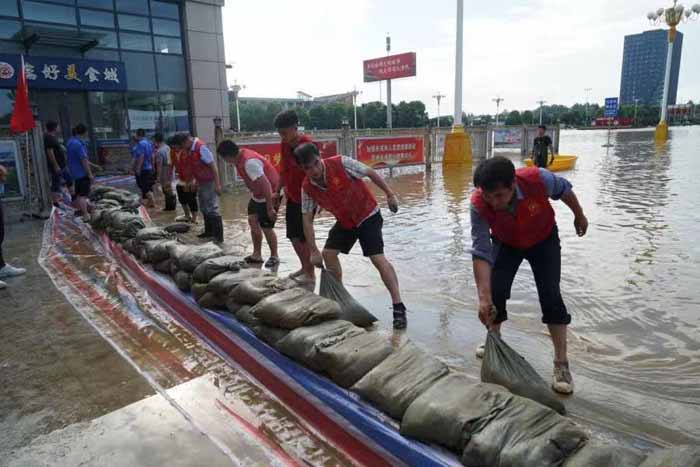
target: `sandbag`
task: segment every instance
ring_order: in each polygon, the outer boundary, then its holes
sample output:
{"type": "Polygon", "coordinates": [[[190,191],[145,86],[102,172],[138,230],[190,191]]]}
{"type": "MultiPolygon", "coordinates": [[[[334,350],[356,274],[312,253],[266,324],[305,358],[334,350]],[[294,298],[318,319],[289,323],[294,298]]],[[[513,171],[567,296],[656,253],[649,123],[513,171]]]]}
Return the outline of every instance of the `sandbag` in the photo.
{"type": "Polygon", "coordinates": [[[573,455],[564,463],[564,467],[638,467],[646,457],[644,453],[638,450],[624,447],[617,445],[611,445],[594,442],[589,442],[573,455]]]}
{"type": "Polygon", "coordinates": [[[369,327],[378,319],[351,296],[342,283],[338,281],[334,275],[325,268],[321,272],[320,286],[319,295],[337,302],[340,306],[340,312],[339,319],[345,320],[361,327],[369,327]]]}
{"type": "Polygon", "coordinates": [[[157,263],[169,259],[167,244],[174,240],[161,239],[157,240],[149,240],[142,242],[143,252],[140,259],[147,263],[157,263]]]}
{"type": "Polygon", "coordinates": [[[137,246],[135,240],[136,239],[128,239],[123,242],[122,246],[124,250],[128,251],[129,253],[136,254],[137,250],[137,246]]]}
{"type": "Polygon", "coordinates": [[[156,271],[164,274],[168,274],[170,273],[171,265],[171,259],[166,259],[164,260],[154,264],[153,267],[156,271]]]}
{"type": "Polygon", "coordinates": [[[235,314],[236,319],[240,322],[250,327],[261,325],[260,321],[251,313],[251,307],[247,305],[244,305],[239,308],[235,314]]]}
{"type": "Polygon", "coordinates": [[[201,296],[197,302],[200,307],[211,309],[218,309],[225,308],[225,299],[221,298],[219,295],[212,292],[207,292],[201,296]]]}
{"type": "Polygon", "coordinates": [[[226,300],[226,307],[229,312],[234,314],[238,312],[244,305],[238,303],[229,296],[228,296],[226,300]]]}
{"type": "Polygon", "coordinates": [[[249,280],[243,282],[231,292],[231,298],[235,301],[239,303],[252,305],[256,304],[266,297],[298,286],[298,284],[294,279],[288,278],[263,277],[255,279],[249,280]]]}
{"type": "Polygon", "coordinates": [[[461,458],[463,464],[467,467],[497,466],[502,467],[559,467],[569,457],[586,443],[588,436],[579,426],[549,408],[530,399],[514,395],[510,401],[484,426],[474,432],[466,445],[461,458]]]}
{"type": "Polygon", "coordinates": [[[700,446],[681,445],[665,449],[660,449],[649,454],[647,458],[639,467],[700,467],[700,446]]]}
{"type": "Polygon", "coordinates": [[[554,395],[549,387],[530,364],[519,354],[509,346],[494,332],[489,331],[486,340],[485,351],[481,368],[481,381],[502,385],[514,394],[534,400],[551,408],[561,414],[566,412],[564,404],[554,395]]]}
{"type": "Polygon", "coordinates": [[[187,223],[172,223],[167,225],[163,228],[166,232],[173,233],[186,233],[190,231],[191,229],[191,225],[187,223]]]}
{"type": "Polygon", "coordinates": [[[349,388],[388,357],[393,351],[392,347],[387,336],[377,332],[367,332],[327,346],[319,345],[319,359],[324,369],[335,383],[344,388],[349,388]]]}
{"type": "Polygon", "coordinates": [[[257,337],[271,346],[276,348],[280,340],[281,340],[288,335],[290,331],[288,330],[272,327],[260,324],[252,328],[254,332],[257,337]]]}
{"type": "Polygon", "coordinates": [[[292,330],[302,326],[308,326],[337,318],[340,310],[337,303],[301,288],[295,287],[267,297],[254,306],[254,314],[265,324],[275,327],[292,330]]]}
{"type": "Polygon", "coordinates": [[[242,260],[236,256],[218,256],[204,261],[195,268],[193,273],[193,277],[196,282],[207,283],[215,277],[223,272],[232,271],[236,272],[240,270],[240,263],[242,260]]]}
{"type": "Polygon", "coordinates": [[[242,269],[239,271],[231,271],[225,272],[214,277],[209,283],[208,290],[223,296],[229,296],[232,291],[241,283],[247,280],[268,275],[270,273],[256,269],[242,269]]]}
{"type": "Polygon", "coordinates": [[[141,229],[145,228],[144,222],[139,215],[123,211],[118,211],[110,214],[109,222],[111,231],[114,235],[129,238],[134,238],[141,229]]]}
{"type": "Polygon", "coordinates": [[[411,403],[402,417],[400,432],[403,436],[414,438],[424,442],[440,444],[456,452],[461,452],[474,432],[486,425],[514,396],[501,386],[485,383],[479,383],[460,373],[451,373],[438,381],[411,403]]]}
{"type": "Polygon", "coordinates": [[[172,235],[160,227],[147,227],[138,231],[135,238],[139,242],[144,242],[154,240],[158,240],[167,239],[172,237],[172,235]]]}
{"type": "Polygon", "coordinates": [[[194,299],[197,301],[207,292],[207,285],[209,284],[203,283],[195,282],[193,277],[193,281],[191,288],[191,293],[194,299]]]}
{"type": "Polygon", "coordinates": [[[175,275],[174,280],[176,285],[181,291],[186,292],[190,291],[191,287],[191,274],[184,271],[178,271],[175,275]]]}
{"type": "Polygon", "coordinates": [[[319,358],[319,348],[333,344],[366,332],[365,330],[356,326],[349,322],[340,320],[330,320],[314,326],[307,326],[298,328],[292,331],[285,337],[279,341],[277,347],[280,352],[313,370],[322,371],[323,367],[319,358]]]}
{"type": "Polygon", "coordinates": [[[379,409],[396,419],[400,420],[409,405],[419,396],[447,374],[449,370],[445,364],[422,351],[411,342],[407,342],[368,373],[351,388],[365,399],[371,402],[379,409]]]}
{"type": "Polygon", "coordinates": [[[182,251],[176,259],[178,263],[179,268],[189,273],[193,272],[195,268],[205,260],[223,255],[222,249],[217,245],[213,243],[206,243],[201,245],[191,246],[182,251]]]}

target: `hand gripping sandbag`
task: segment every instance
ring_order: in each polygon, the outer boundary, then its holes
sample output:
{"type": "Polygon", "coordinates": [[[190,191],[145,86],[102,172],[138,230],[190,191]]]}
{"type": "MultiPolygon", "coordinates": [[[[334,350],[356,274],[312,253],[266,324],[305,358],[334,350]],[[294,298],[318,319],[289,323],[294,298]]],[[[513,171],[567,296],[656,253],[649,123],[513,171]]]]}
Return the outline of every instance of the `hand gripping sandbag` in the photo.
{"type": "Polygon", "coordinates": [[[662,449],[652,452],[647,458],[639,467],[700,467],[700,446],[682,445],[664,449],[662,449]]]}
{"type": "Polygon", "coordinates": [[[228,271],[239,271],[241,260],[238,256],[220,256],[208,259],[199,264],[194,270],[193,277],[196,282],[207,283],[218,275],[228,271]]]}
{"type": "Polygon", "coordinates": [[[231,293],[238,285],[247,280],[271,275],[270,273],[256,269],[242,269],[239,271],[228,271],[214,277],[208,284],[208,290],[223,296],[229,297],[231,293]]]}
{"type": "Polygon", "coordinates": [[[439,444],[456,452],[461,453],[473,434],[489,423],[492,418],[502,411],[514,396],[501,386],[485,383],[479,383],[460,373],[451,373],[438,381],[411,403],[402,418],[400,431],[402,435],[426,442],[439,444]]]}
{"type": "Polygon", "coordinates": [[[351,322],[356,325],[362,327],[369,327],[378,319],[349,294],[341,282],[339,282],[331,272],[324,268],[321,272],[320,288],[319,293],[320,296],[333,300],[340,305],[340,314],[339,318],[351,322]]]}
{"type": "Polygon", "coordinates": [[[336,384],[344,388],[349,388],[388,357],[393,351],[387,335],[374,331],[358,335],[328,346],[319,345],[319,359],[324,370],[336,384]]]}
{"type": "Polygon", "coordinates": [[[176,259],[177,260],[179,269],[183,270],[189,273],[193,272],[196,267],[203,262],[208,259],[220,256],[223,256],[223,252],[219,246],[213,243],[207,243],[195,246],[191,246],[184,250],[176,259]]]}
{"type": "Polygon", "coordinates": [[[365,399],[371,402],[384,412],[396,419],[400,420],[409,405],[418,397],[443,377],[448,374],[449,370],[445,364],[422,351],[411,342],[407,342],[385,360],[369,372],[351,388],[365,399]]]}
{"type": "Polygon", "coordinates": [[[242,304],[255,305],[266,297],[298,286],[298,284],[294,279],[288,278],[277,278],[272,276],[248,280],[242,283],[232,291],[230,297],[236,302],[242,304]]]}
{"type": "Polygon", "coordinates": [[[495,332],[489,331],[486,340],[485,351],[481,368],[481,381],[501,385],[508,389],[514,394],[534,400],[549,407],[562,414],[566,412],[564,404],[558,399],[532,366],[520,355],[503,341],[495,332]]]}
{"type": "Polygon", "coordinates": [[[322,371],[323,367],[319,358],[319,349],[358,335],[366,332],[365,330],[356,326],[349,322],[340,320],[330,320],[314,326],[307,326],[298,328],[292,331],[285,337],[279,341],[277,347],[280,352],[313,370],[322,371]]]}
{"type": "Polygon", "coordinates": [[[564,467],[638,467],[646,457],[644,453],[638,450],[624,447],[617,445],[611,445],[594,442],[589,442],[574,454],[564,463],[564,467]]]}
{"type": "Polygon", "coordinates": [[[514,395],[502,410],[497,413],[487,424],[474,432],[466,445],[461,458],[463,464],[468,467],[498,466],[503,467],[559,467],[569,457],[586,443],[588,436],[582,429],[571,421],[545,406],[526,398],[514,395]]]}
{"type": "Polygon", "coordinates": [[[254,315],[265,324],[274,327],[292,330],[302,326],[308,326],[318,324],[322,322],[337,318],[340,312],[338,304],[328,299],[319,296],[302,288],[296,287],[267,297],[259,302],[253,309],[254,315]]]}

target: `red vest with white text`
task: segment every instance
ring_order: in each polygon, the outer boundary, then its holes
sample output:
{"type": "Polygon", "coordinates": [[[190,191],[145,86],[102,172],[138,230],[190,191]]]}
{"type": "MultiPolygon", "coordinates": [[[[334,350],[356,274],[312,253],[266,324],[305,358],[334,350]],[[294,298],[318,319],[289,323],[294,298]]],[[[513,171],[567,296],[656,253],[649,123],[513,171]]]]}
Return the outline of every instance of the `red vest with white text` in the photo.
{"type": "Polygon", "coordinates": [[[253,159],[262,161],[264,174],[269,182],[273,193],[276,191],[279,180],[279,176],[273,165],[262,155],[252,150],[245,148],[241,148],[239,158],[236,164],[236,169],[238,174],[244,181],[249,190],[251,191],[254,198],[261,199],[265,197],[259,186],[255,185],[248,175],[245,169],[246,162],[253,159]]]}
{"type": "MultiPolygon", "coordinates": [[[[212,182],[214,179],[214,171],[212,166],[201,161],[201,149],[205,144],[198,138],[194,138],[194,149],[191,149],[189,155],[190,161],[190,165],[192,169],[192,173],[198,184],[202,184],[212,182]]],[[[215,163],[215,161],[211,164],[215,163]]]]}

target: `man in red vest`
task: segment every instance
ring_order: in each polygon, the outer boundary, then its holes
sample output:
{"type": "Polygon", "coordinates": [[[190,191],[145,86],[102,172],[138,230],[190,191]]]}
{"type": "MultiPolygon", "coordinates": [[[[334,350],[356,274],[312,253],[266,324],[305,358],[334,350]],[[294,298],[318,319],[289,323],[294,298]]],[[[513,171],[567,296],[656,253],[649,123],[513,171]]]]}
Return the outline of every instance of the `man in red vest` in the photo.
{"type": "Polygon", "coordinates": [[[205,229],[198,237],[203,238],[213,238],[216,243],[223,243],[223,224],[222,219],[218,212],[218,197],[221,193],[221,186],[215,158],[203,141],[186,133],[181,133],[173,136],[172,141],[176,147],[187,153],[188,165],[197,187],[197,195],[201,212],[204,219],[205,229]]]}
{"type": "Polygon", "coordinates": [[[306,176],[303,182],[301,194],[304,232],[309,244],[311,263],[319,268],[324,264],[338,279],[342,281],[342,268],[338,257],[340,253],[348,254],[354,245],[359,240],[363,255],[369,258],[378,271],[391,296],[393,307],[393,325],[395,329],[405,329],[407,324],[406,309],[401,299],[397,275],[392,265],[384,255],[382,231],[383,220],[376,200],[363,179],[366,176],[386,194],[389,207],[392,212],[398,212],[398,202],[396,196],[380,175],[368,166],[345,156],[335,156],[321,160],[318,148],[312,143],[305,143],[297,148],[294,153],[298,164],[304,171],[306,176]],[[330,231],[322,253],[317,249],[313,224],[315,213],[319,207],[328,211],[335,216],[336,222],[330,231]]]}
{"type": "Polygon", "coordinates": [[[309,259],[309,247],[306,241],[303,226],[301,206],[301,186],[305,176],[304,171],[298,166],[293,153],[294,149],[302,144],[312,142],[311,138],[298,132],[298,116],[294,110],[281,111],[275,118],[274,123],[281,138],[280,182],[275,197],[276,207],[281,203],[281,194],[283,187],[286,200],[286,210],[285,214],[286,228],[286,235],[292,244],[301,264],[301,269],[289,276],[311,286],[315,283],[315,275],[314,268],[309,259]]]}
{"type": "Polygon", "coordinates": [[[225,140],[220,143],[217,149],[218,154],[227,162],[235,166],[238,174],[243,180],[251,193],[251,198],[248,205],[248,222],[250,227],[253,246],[253,253],[244,259],[249,263],[263,263],[261,248],[263,233],[270,249],[271,255],[265,264],[266,268],[273,268],[279,265],[279,261],[276,234],[274,230],[277,215],[272,194],[276,192],[279,181],[279,176],[273,165],[263,156],[252,150],[238,147],[233,141],[225,140]]]}
{"type": "Polygon", "coordinates": [[[175,145],[171,137],[167,142],[171,149],[171,160],[177,177],[176,188],[177,198],[183,209],[184,217],[179,217],[175,220],[182,221],[196,223],[197,219],[198,207],[196,195],[196,183],[191,172],[188,155],[188,151],[184,151],[175,145]]]}
{"type": "MultiPolygon", "coordinates": [[[[569,369],[567,353],[567,326],[571,321],[560,292],[561,252],[555,214],[548,199],[562,200],[573,212],[575,230],[580,237],[586,234],[588,223],[570,183],[546,170],[537,167],[516,169],[509,159],[497,156],[480,162],[474,174],[474,185],[476,189],[471,198],[471,225],[473,266],[479,301],[479,318],[487,328],[500,333],[500,327],[507,318],[506,303],[510,296],[511,286],[520,265],[524,259],[528,261],[533,271],[543,316],[542,321],[548,326],[554,348],[554,368],[552,386],[555,391],[566,394],[573,393],[573,380],[569,369]]],[[[477,357],[483,356],[483,346],[478,346],[477,357]]]]}

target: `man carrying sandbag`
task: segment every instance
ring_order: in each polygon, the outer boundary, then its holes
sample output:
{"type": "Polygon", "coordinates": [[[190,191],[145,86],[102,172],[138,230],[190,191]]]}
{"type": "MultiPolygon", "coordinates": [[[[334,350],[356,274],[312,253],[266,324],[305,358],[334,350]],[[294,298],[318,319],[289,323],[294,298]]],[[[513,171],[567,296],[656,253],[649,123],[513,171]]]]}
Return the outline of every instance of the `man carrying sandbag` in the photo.
{"type": "Polygon", "coordinates": [[[273,165],[263,156],[252,150],[238,147],[233,141],[225,140],[220,143],[217,149],[218,154],[227,162],[234,164],[238,174],[243,180],[251,193],[251,198],[248,205],[248,222],[251,229],[251,235],[253,246],[253,253],[244,259],[249,263],[263,263],[261,247],[263,234],[270,249],[270,256],[265,264],[265,268],[273,268],[279,265],[279,261],[276,234],[274,228],[277,217],[277,212],[274,205],[273,196],[279,182],[279,176],[273,165]]]}
{"type": "Polygon", "coordinates": [[[221,193],[221,185],[214,155],[200,139],[193,137],[187,133],[180,133],[172,137],[173,144],[187,154],[188,164],[197,186],[197,195],[200,209],[204,218],[205,230],[197,237],[202,238],[213,238],[216,243],[223,243],[223,222],[218,210],[218,197],[221,193]]]}
{"type": "MultiPolygon", "coordinates": [[[[471,226],[473,265],[479,300],[479,319],[491,330],[499,334],[501,325],[507,318],[506,305],[514,278],[522,261],[526,259],[533,270],[543,316],[542,321],[548,325],[554,348],[554,369],[552,387],[558,393],[571,394],[574,387],[567,356],[567,326],[571,321],[560,292],[561,253],[555,214],[548,199],[561,200],[575,213],[574,226],[579,237],[586,234],[588,222],[570,183],[545,169],[533,167],[516,169],[509,159],[497,156],[480,162],[474,174],[474,185],[476,189],[471,198],[471,226]],[[494,317],[492,310],[494,305],[497,312],[494,317]]],[[[483,357],[484,346],[478,346],[477,357],[483,357]]]]}
{"type": "Polygon", "coordinates": [[[383,254],[382,217],[376,200],[363,180],[365,175],[386,194],[389,207],[392,212],[398,211],[398,202],[396,196],[380,175],[367,166],[346,156],[336,156],[321,160],[318,147],[311,143],[305,143],[293,151],[298,164],[304,170],[306,177],[303,182],[301,191],[304,233],[310,247],[312,264],[317,267],[321,267],[325,261],[326,266],[338,279],[342,281],[342,270],[338,256],[340,252],[348,254],[358,239],[365,257],[369,257],[373,265],[377,268],[384,283],[391,295],[393,307],[393,325],[395,329],[404,329],[407,325],[406,309],[401,300],[397,275],[392,265],[383,254]],[[315,241],[315,234],[313,224],[314,216],[319,206],[333,214],[337,222],[331,229],[322,254],[318,250],[315,241]]]}

